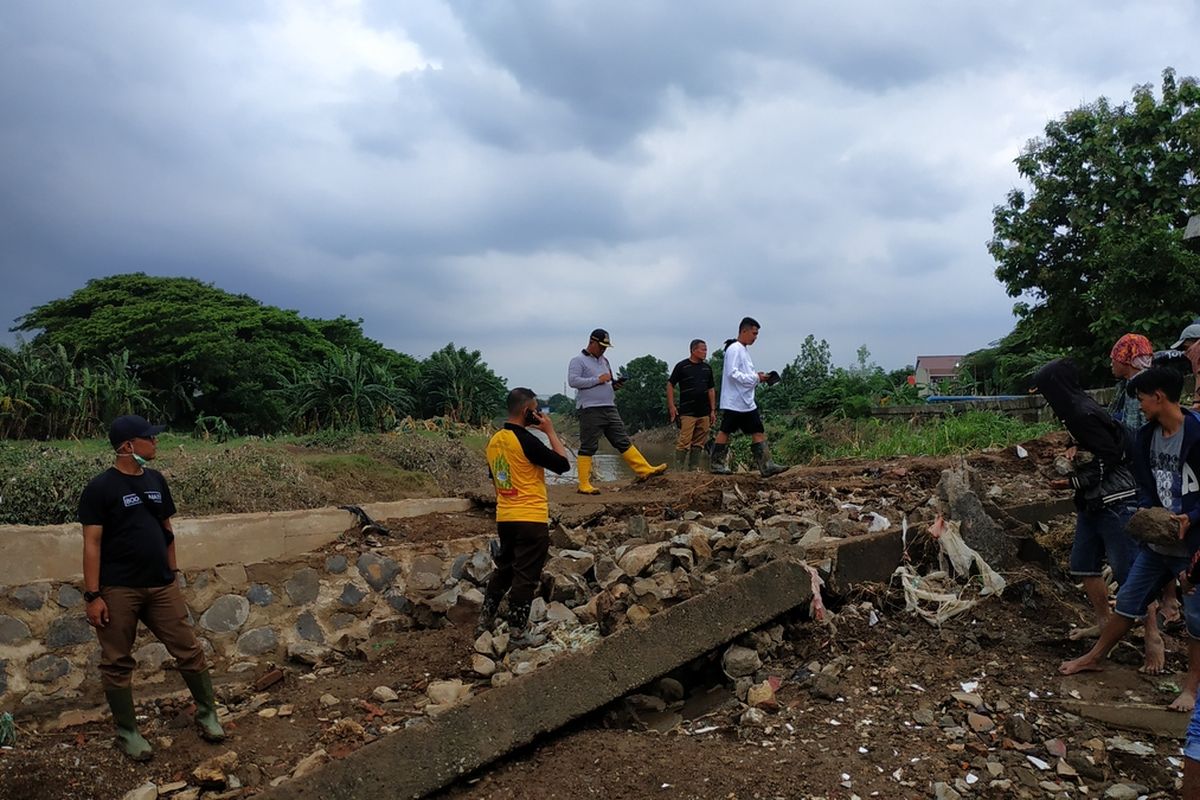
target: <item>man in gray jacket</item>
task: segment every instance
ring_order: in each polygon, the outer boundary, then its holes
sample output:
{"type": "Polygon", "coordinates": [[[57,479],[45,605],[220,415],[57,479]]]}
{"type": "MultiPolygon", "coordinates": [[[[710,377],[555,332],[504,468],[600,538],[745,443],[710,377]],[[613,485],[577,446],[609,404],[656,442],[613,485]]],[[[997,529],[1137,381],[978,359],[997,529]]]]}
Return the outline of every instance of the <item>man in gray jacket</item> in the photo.
{"type": "Polygon", "coordinates": [[[576,402],[580,424],[580,446],[577,459],[578,491],[585,494],[597,494],[601,492],[590,483],[592,459],[598,449],[601,433],[622,456],[640,481],[667,471],[667,464],[650,465],[632,443],[615,405],[615,391],[623,383],[620,378],[614,379],[611,366],[604,354],[611,345],[608,332],[603,329],[594,329],[590,335],[587,347],[571,360],[568,369],[568,385],[577,390],[576,402]]]}

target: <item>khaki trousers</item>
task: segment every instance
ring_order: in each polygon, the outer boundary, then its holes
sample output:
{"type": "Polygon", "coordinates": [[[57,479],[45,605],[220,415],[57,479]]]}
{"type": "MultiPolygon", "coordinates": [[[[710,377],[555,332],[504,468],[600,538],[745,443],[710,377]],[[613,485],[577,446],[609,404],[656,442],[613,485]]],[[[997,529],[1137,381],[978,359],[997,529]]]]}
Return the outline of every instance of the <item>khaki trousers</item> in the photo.
{"type": "Polygon", "coordinates": [[[130,688],[132,675],[137,662],[132,655],[138,623],[143,623],[175,659],[179,671],[198,672],[206,669],[206,659],[188,619],[189,612],[181,591],[175,583],[161,587],[101,587],[101,595],[108,609],[109,621],[107,625],[96,630],[101,650],[100,668],[102,684],[105,689],[130,688]]]}
{"type": "Polygon", "coordinates": [[[692,448],[702,447],[706,444],[710,427],[710,416],[693,416],[679,415],[680,429],[675,448],[679,451],[686,451],[692,448]]]}

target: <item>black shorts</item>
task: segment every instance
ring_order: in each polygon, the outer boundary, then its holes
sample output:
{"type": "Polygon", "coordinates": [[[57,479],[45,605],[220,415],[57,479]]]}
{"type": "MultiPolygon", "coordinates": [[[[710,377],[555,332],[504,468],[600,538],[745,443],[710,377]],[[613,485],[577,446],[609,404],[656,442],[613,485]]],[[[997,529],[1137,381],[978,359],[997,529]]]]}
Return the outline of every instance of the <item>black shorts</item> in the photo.
{"type": "Polygon", "coordinates": [[[722,416],[719,431],[727,435],[738,431],[750,435],[764,433],[764,426],[758,408],[744,412],[728,410],[722,410],[722,416]]]}

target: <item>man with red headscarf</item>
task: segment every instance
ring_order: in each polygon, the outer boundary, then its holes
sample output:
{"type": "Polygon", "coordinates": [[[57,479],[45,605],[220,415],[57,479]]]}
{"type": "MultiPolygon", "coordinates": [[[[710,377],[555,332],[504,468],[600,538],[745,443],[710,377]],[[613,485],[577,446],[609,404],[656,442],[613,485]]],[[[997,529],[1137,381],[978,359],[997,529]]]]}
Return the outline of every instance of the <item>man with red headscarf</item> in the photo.
{"type": "Polygon", "coordinates": [[[1132,432],[1136,433],[1146,421],[1136,398],[1129,398],[1125,391],[1129,380],[1151,366],[1154,353],[1151,343],[1144,335],[1133,333],[1127,333],[1118,339],[1112,348],[1110,354],[1112,374],[1117,378],[1116,395],[1108,410],[1113,419],[1125,425],[1132,432]]]}

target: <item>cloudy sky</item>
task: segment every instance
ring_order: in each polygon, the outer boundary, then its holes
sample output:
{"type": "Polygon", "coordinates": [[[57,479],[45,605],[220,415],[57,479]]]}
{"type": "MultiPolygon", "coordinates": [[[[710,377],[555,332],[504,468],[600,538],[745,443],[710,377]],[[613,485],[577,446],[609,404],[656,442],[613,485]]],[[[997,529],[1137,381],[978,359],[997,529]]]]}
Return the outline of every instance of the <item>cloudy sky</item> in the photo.
{"type": "Polygon", "coordinates": [[[368,336],[420,357],[448,342],[476,348],[509,383],[560,390],[567,361],[596,325],[610,329],[617,364],[649,352],[673,363],[694,336],[718,343],[748,313],[764,324],[753,354],[761,369],[782,368],[809,332],[829,340],[838,363],[849,363],[862,343],[889,369],[911,363],[918,354],[965,353],[1001,336],[1012,326],[1011,306],[985,249],[993,207],[1018,180],[1011,160],[1048,119],[1101,95],[1124,101],[1135,84],[1156,83],[1164,66],[1195,75],[1200,6],[1195,0],[894,3],[877,0],[839,3],[524,0],[138,3],[7,0],[0,7],[0,321],[7,325],[34,305],[69,294],[90,278],[128,271],[196,277],[314,317],[361,316],[368,336]]]}

